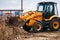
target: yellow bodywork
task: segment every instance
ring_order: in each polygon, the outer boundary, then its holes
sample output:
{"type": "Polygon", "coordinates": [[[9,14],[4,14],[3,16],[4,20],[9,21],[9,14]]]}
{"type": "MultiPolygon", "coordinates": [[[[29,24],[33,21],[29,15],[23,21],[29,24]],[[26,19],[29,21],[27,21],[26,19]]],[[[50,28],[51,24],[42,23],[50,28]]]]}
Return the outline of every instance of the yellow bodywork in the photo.
{"type": "Polygon", "coordinates": [[[27,26],[31,27],[36,21],[37,20],[31,19],[30,19],[29,23],[26,23],[27,26]]]}
{"type": "Polygon", "coordinates": [[[28,14],[25,16],[20,16],[20,20],[21,19],[25,21],[29,20],[30,19],[29,23],[26,23],[27,26],[32,26],[36,21],[37,20],[43,21],[42,20],[42,13],[41,12],[33,11],[35,12],[30,11],[26,13],[28,14]]]}
{"type": "Polygon", "coordinates": [[[29,19],[41,20],[42,20],[42,13],[35,11],[34,12],[30,11],[26,13],[28,14],[25,16],[20,16],[20,20],[21,19],[25,21],[29,19]]]}
{"type": "Polygon", "coordinates": [[[55,17],[57,16],[54,15],[52,16],[48,19],[45,19],[45,21],[51,20],[55,17]]]}
{"type": "MultiPolygon", "coordinates": [[[[30,27],[31,26],[37,21],[35,20],[39,20],[42,21],[43,19],[43,13],[36,11],[32,11],[34,12],[30,11],[26,13],[28,14],[24,16],[20,16],[20,20],[21,19],[24,21],[26,21],[30,19],[29,23],[26,23],[26,25],[30,27]]],[[[52,18],[56,17],[54,16],[52,16],[48,19],[44,19],[45,21],[52,20],[52,18]]]]}

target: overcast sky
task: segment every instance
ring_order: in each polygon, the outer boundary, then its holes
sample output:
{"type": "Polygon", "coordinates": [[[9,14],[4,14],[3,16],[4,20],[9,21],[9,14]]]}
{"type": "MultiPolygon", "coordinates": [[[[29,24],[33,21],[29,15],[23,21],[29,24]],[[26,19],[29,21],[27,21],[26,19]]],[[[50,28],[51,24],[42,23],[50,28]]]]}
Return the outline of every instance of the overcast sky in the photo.
{"type": "MultiPolygon", "coordinates": [[[[25,12],[28,11],[33,10],[31,11],[36,10],[37,4],[39,2],[46,1],[47,2],[48,1],[57,2],[58,6],[58,9],[59,13],[60,13],[59,9],[60,11],[60,0],[22,0],[24,1],[23,6],[25,12]]],[[[20,6],[21,0],[0,0],[0,9],[20,9],[21,5],[20,6]]]]}

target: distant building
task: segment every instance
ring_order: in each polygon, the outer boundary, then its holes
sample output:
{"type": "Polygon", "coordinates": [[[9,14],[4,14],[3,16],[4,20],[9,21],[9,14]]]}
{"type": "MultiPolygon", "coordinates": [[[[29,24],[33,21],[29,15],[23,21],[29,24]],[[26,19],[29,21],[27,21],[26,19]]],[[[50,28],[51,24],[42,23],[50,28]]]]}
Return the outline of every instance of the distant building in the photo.
{"type": "Polygon", "coordinates": [[[11,17],[12,15],[12,17],[20,15],[22,15],[23,11],[24,10],[0,10],[0,20],[3,19],[1,20],[6,20],[8,18],[6,17],[11,17]]]}

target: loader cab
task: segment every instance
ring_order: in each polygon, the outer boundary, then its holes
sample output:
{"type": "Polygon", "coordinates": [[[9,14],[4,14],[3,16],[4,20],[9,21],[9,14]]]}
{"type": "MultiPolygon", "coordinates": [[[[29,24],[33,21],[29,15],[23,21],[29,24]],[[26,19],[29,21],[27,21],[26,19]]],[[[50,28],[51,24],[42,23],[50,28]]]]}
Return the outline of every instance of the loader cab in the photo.
{"type": "Polygon", "coordinates": [[[48,19],[52,16],[54,15],[58,15],[57,7],[57,3],[53,2],[40,2],[39,4],[38,2],[37,10],[38,12],[42,12],[43,14],[43,18],[48,19]]]}

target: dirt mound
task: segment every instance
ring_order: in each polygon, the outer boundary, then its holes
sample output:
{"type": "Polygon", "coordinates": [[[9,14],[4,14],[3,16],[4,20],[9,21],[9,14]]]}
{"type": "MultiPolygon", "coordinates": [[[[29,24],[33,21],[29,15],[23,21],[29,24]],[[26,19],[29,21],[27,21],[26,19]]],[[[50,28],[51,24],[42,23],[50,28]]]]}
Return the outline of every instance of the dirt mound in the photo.
{"type": "Polygon", "coordinates": [[[5,21],[8,26],[21,26],[24,21],[22,20],[18,17],[7,17],[7,21],[6,19],[5,21]]]}
{"type": "Polygon", "coordinates": [[[35,33],[29,33],[23,30],[24,29],[18,26],[10,27],[4,22],[0,22],[0,40],[60,40],[60,31],[55,32],[57,31],[53,32],[47,32],[35,33]]]}
{"type": "Polygon", "coordinates": [[[17,40],[21,38],[19,35],[21,35],[19,34],[25,31],[20,28],[21,27],[16,26],[18,27],[12,27],[14,28],[9,27],[5,22],[0,22],[0,40],[17,40]],[[16,37],[19,36],[19,38],[16,37]]]}

